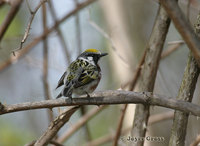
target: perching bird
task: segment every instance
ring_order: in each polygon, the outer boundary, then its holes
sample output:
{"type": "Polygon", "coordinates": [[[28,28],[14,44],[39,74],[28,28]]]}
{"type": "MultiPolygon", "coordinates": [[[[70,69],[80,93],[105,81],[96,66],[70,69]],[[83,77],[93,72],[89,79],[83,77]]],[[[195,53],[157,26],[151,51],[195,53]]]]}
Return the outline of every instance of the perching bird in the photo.
{"type": "Polygon", "coordinates": [[[98,64],[99,59],[104,56],[109,55],[106,53],[102,53],[98,50],[94,49],[88,49],[83,52],[83,53],[79,55],[75,61],[73,61],[64,73],[58,82],[56,89],[61,86],[64,85],[64,87],[60,94],[55,98],[59,98],[63,96],[67,97],[72,98],[72,93],[74,93],[80,95],[87,94],[87,96],[89,96],[88,92],[89,93],[93,92],[96,88],[101,78],[101,70],[98,64]]]}

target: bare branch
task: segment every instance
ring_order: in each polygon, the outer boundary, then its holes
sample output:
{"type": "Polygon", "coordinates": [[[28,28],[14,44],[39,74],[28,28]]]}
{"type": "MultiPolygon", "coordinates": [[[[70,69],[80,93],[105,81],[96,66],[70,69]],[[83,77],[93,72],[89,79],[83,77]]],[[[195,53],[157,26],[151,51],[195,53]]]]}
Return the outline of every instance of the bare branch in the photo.
{"type": "MultiPolygon", "coordinates": [[[[191,51],[190,51],[188,56],[187,65],[185,69],[184,74],[182,81],[177,98],[179,100],[183,100],[189,102],[193,101],[192,100],[196,85],[200,70],[198,66],[194,57],[193,56],[191,51]]],[[[185,145],[185,139],[187,128],[188,118],[189,114],[188,113],[184,113],[179,111],[175,111],[175,114],[172,127],[170,140],[169,145],[170,146],[177,145],[175,146],[180,146],[185,145]]],[[[200,22],[200,13],[197,18],[197,22],[196,26],[199,26],[200,22]]],[[[197,32],[197,27],[196,30],[195,32],[197,32]]]]}
{"type": "Polygon", "coordinates": [[[80,106],[74,106],[76,107],[72,107],[69,109],[60,114],[55,120],[51,122],[49,126],[43,135],[35,142],[34,146],[42,146],[47,145],[50,141],[57,133],[62,126],[67,122],[68,122],[68,121],[72,115],[79,107],[80,106]]]}
{"type": "Polygon", "coordinates": [[[160,0],[161,3],[170,17],[173,21],[176,28],[179,32],[188,46],[189,48],[192,52],[200,68],[200,43],[199,39],[186,19],[186,18],[182,12],[176,0],[160,0]]]}
{"type": "Polygon", "coordinates": [[[136,71],[132,80],[130,84],[129,89],[131,91],[133,91],[138,80],[139,76],[141,72],[142,66],[144,63],[144,62],[146,55],[147,50],[146,49],[140,61],[138,67],[137,65],[136,71]]]}
{"type": "Polygon", "coordinates": [[[133,104],[133,103],[137,104],[154,105],[179,110],[196,116],[200,116],[200,106],[194,104],[179,100],[176,100],[175,97],[170,97],[163,95],[154,94],[150,92],[137,92],[118,90],[107,90],[109,91],[90,93],[91,98],[87,98],[84,96],[80,96],[84,98],[73,98],[72,100],[67,98],[55,99],[42,101],[32,102],[19,103],[19,104],[4,105],[2,104],[0,112],[0,115],[8,113],[16,112],[21,111],[37,109],[50,108],[65,106],[84,105],[99,105],[120,104],[133,104]]]}
{"type": "Polygon", "coordinates": [[[80,118],[78,122],[73,125],[60,137],[56,140],[57,142],[62,143],[65,141],[71,136],[87,122],[100,112],[108,106],[102,106],[98,108],[95,108],[90,111],[80,118]]]}
{"type": "MultiPolygon", "coordinates": [[[[139,83],[139,90],[142,91],[146,91],[153,92],[155,80],[156,79],[157,71],[163,47],[166,37],[170,23],[170,20],[167,14],[162,6],[160,6],[157,15],[152,32],[147,47],[146,58],[145,56],[144,66],[141,72],[141,79],[139,83]]],[[[135,113],[134,116],[133,127],[131,133],[132,137],[145,137],[147,125],[148,124],[149,112],[149,105],[136,105],[135,113]]],[[[145,141],[139,141],[135,143],[133,143],[133,145],[142,146],[144,142],[145,141]]]]}
{"type": "Polygon", "coordinates": [[[113,143],[113,146],[117,146],[118,144],[118,140],[121,134],[121,133],[123,122],[125,115],[128,105],[129,104],[125,104],[123,107],[123,109],[121,111],[120,119],[118,124],[115,136],[113,143]]]}
{"type": "Polygon", "coordinates": [[[19,48],[18,48],[14,50],[13,51],[13,55],[14,53],[14,52],[19,50],[22,49],[23,45],[27,39],[30,31],[33,20],[36,14],[39,9],[47,0],[41,0],[37,7],[36,7],[34,11],[32,11],[28,2],[28,0],[26,0],[27,4],[28,7],[31,15],[29,22],[26,29],[25,28],[25,33],[22,40],[21,41],[19,48]]]}
{"type": "Polygon", "coordinates": [[[181,43],[177,43],[171,46],[165,51],[161,54],[161,58],[164,59],[165,58],[175,51],[181,46],[185,43],[183,42],[179,42],[181,43]]]}
{"type": "Polygon", "coordinates": [[[13,20],[19,9],[22,2],[22,0],[16,0],[12,2],[11,5],[10,11],[8,13],[5,19],[2,23],[0,27],[0,43],[6,31],[13,20]]]}

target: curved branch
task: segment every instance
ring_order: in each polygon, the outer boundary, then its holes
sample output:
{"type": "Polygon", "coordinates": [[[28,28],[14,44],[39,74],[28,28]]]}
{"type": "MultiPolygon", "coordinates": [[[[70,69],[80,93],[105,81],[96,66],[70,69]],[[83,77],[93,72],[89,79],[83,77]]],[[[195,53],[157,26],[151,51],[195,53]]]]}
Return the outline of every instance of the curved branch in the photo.
{"type": "Polygon", "coordinates": [[[86,98],[85,96],[81,96],[81,98],[73,98],[72,100],[67,98],[56,99],[48,100],[33,102],[29,102],[16,104],[8,105],[2,105],[0,109],[0,115],[19,111],[31,110],[36,109],[51,108],[63,106],[84,105],[98,105],[119,104],[145,104],[160,106],[173,109],[182,111],[186,113],[190,113],[196,116],[200,116],[200,106],[194,104],[179,100],[176,100],[175,97],[170,97],[163,95],[154,94],[150,92],[137,92],[118,90],[109,90],[107,91],[97,92],[90,94],[91,98],[86,98]]]}

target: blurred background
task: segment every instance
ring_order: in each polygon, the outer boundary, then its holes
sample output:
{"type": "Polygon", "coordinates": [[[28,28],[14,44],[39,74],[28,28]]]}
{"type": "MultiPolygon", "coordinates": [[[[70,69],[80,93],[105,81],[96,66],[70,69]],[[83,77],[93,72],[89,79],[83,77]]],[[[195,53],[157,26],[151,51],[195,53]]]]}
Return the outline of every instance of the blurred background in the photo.
{"type": "MultiPolygon", "coordinates": [[[[90,48],[94,48],[98,49],[102,52],[108,52],[109,56],[105,57],[99,62],[102,69],[102,79],[96,91],[112,90],[119,89],[133,78],[134,72],[148,42],[156,16],[159,5],[156,0],[98,0],[91,4],[63,22],[59,26],[65,42],[65,48],[60,38],[57,30],[48,35],[47,46],[48,44],[48,77],[47,79],[51,98],[55,98],[61,89],[55,90],[58,81],[71,61],[75,60],[78,55],[86,49],[90,48]],[[65,55],[67,51],[70,55],[65,55]]],[[[23,1],[17,14],[0,43],[0,102],[4,104],[11,104],[27,102],[44,100],[43,73],[43,40],[33,47],[19,59],[14,61],[9,65],[2,67],[9,58],[16,58],[11,52],[19,47],[31,15],[26,2],[27,1],[23,1]]],[[[41,136],[48,126],[49,123],[47,109],[42,109],[6,114],[0,116],[0,146],[20,146],[30,142],[41,136]]],[[[178,92],[187,60],[188,50],[186,45],[182,44],[172,53],[160,61],[154,92],[172,97],[176,97],[178,92]]],[[[116,130],[121,109],[121,105],[111,105],[103,110],[91,120],[87,123],[91,140],[110,134],[113,134],[116,130]]],[[[162,143],[154,142],[144,144],[147,145],[168,145],[172,120],[157,123],[149,127],[147,135],[163,137],[166,139],[162,143]]],[[[57,20],[61,19],[65,15],[75,9],[78,3],[84,2],[84,0],[51,0],[51,4],[55,11],[57,20]]],[[[43,23],[42,8],[40,8],[34,17],[29,36],[23,46],[25,46],[34,40],[34,38],[43,33],[43,23]]],[[[186,138],[186,145],[189,145],[196,137],[200,130],[199,119],[190,115],[188,126],[188,130],[186,138]]],[[[85,128],[81,128],[72,136],[68,140],[64,145],[82,145],[87,143],[86,132],[85,128]]],[[[171,42],[183,40],[171,22],[164,49],[164,51],[177,44],[171,42]]],[[[189,18],[192,26],[195,22],[199,9],[200,0],[191,0],[189,18]]],[[[70,120],[60,131],[57,135],[60,135],[79,120],[82,112],[78,111],[72,116],[70,120]]],[[[131,126],[133,121],[134,105],[128,107],[124,123],[124,128],[131,126]]],[[[47,27],[51,27],[55,22],[55,17],[53,17],[48,3],[46,3],[47,15],[47,27]]],[[[6,4],[0,7],[0,24],[3,22],[11,6],[6,4]]],[[[155,114],[170,111],[169,109],[158,107],[151,107],[151,114],[155,114]]],[[[180,7],[186,15],[187,14],[188,0],[179,0],[180,7]]],[[[199,104],[199,83],[198,81],[193,100],[194,103],[199,104]]],[[[29,0],[28,2],[32,11],[39,4],[40,0],[29,0]]],[[[58,116],[58,110],[53,108],[54,117],[58,116]]],[[[87,106],[88,112],[93,108],[99,108],[95,106],[87,106]]],[[[110,146],[113,142],[111,141],[100,145],[110,146]]],[[[127,143],[123,141],[119,141],[119,145],[126,145],[127,143]]],[[[18,55],[23,49],[15,53],[18,55]]],[[[131,134],[127,133],[126,138],[131,134]]]]}

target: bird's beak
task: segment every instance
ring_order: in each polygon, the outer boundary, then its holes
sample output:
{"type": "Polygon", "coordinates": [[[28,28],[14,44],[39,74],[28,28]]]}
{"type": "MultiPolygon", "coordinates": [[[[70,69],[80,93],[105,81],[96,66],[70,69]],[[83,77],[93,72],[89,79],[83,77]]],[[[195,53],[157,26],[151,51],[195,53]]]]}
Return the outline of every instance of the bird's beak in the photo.
{"type": "Polygon", "coordinates": [[[108,55],[108,53],[101,53],[100,56],[100,58],[104,56],[108,55]]]}

